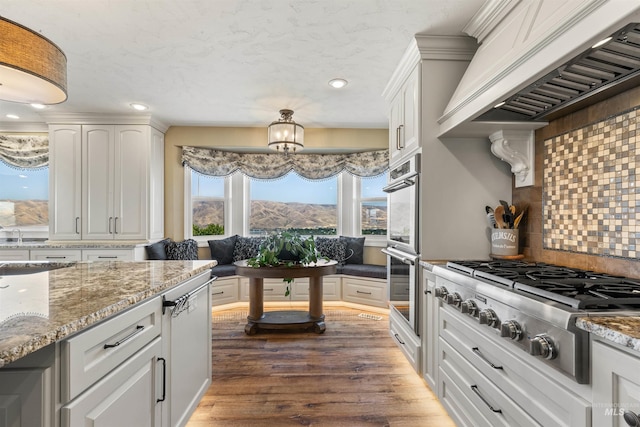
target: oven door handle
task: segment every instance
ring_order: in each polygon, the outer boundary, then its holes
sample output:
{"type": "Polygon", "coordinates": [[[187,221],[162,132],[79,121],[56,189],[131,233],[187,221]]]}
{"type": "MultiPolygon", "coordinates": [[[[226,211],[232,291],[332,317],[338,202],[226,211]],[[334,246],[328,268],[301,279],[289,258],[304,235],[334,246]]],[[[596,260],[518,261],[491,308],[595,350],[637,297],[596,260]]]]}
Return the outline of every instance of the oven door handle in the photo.
{"type": "Polygon", "coordinates": [[[414,185],[417,183],[411,179],[415,177],[420,174],[417,172],[408,175],[402,179],[398,181],[392,183],[384,187],[383,186],[383,191],[387,193],[391,193],[414,185]]]}
{"type": "Polygon", "coordinates": [[[381,252],[394,258],[397,259],[403,263],[409,265],[415,265],[415,262],[413,258],[407,257],[398,256],[397,254],[391,252],[386,249],[382,249],[381,252]]]}

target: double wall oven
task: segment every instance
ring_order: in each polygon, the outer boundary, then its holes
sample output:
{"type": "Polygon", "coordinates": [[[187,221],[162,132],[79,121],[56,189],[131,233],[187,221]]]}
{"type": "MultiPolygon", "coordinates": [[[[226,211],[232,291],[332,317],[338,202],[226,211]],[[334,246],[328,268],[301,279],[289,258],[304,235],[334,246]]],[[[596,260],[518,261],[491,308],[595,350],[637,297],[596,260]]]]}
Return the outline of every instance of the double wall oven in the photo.
{"type": "Polygon", "coordinates": [[[388,195],[388,225],[387,246],[383,251],[387,256],[387,276],[390,307],[406,324],[415,335],[419,336],[419,314],[417,293],[418,287],[420,249],[419,240],[420,158],[419,154],[412,157],[389,172],[389,184],[383,189],[388,195]]]}

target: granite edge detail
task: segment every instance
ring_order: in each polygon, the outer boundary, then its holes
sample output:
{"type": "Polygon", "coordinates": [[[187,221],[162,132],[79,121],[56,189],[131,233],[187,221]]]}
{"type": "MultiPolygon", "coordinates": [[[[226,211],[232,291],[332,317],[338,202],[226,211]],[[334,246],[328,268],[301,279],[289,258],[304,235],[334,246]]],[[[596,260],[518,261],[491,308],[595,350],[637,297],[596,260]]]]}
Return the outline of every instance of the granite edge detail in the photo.
{"type": "Polygon", "coordinates": [[[191,270],[166,281],[161,285],[155,287],[132,295],[127,298],[103,308],[97,311],[81,317],[71,322],[52,329],[46,333],[35,335],[30,339],[9,349],[0,352],[0,368],[11,363],[36,351],[84,329],[101,321],[138,303],[158,295],[158,294],[179,284],[190,278],[202,273],[216,265],[217,261],[212,261],[195,267],[191,270]]]}
{"type": "Polygon", "coordinates": [[[609,317],[591,318],[581,317],[576,319],[576,327],[593,334],[605,340],[622,346],[640,352],[640,339],[629,335],[618,329],[621,329],[630,322],[636,323],[640,322],[640,317],[631,317],[617,316],[615,317],[609,317]]]}

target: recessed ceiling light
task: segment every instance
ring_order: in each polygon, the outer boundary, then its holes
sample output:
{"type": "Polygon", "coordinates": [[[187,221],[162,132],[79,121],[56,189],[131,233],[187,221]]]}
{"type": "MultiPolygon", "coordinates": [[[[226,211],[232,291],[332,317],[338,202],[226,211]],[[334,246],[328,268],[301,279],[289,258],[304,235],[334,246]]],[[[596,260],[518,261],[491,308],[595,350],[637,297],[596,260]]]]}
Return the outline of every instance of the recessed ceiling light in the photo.
{"type": "Polygon", "coordinates": [[[606,38],[601,40],[592,46],[594,49],[599,47],[609,42],[612,38],[613,37],[608,37],[606,38]]]}
{"type": "Polygon", "coordinates": [[[334,88],[339,89],[344,87],[348,84],[347,80],[341,78],[337,78],[329,81],[329,85],[333,87],[334,88]]]}
{"type": "Polygon", "coordinates": [[[6,117],[12,119],[19,119],[20,117],[18,115],[12,114],[6,114],[6,117]]]}
{"type": "Polygon", "coordinates": [[[137,103],[131,103],[130,106],[134,109],[140,111],[144,111],[148,109],[149,107],[143,104],[137,103]]]}
{"type": "Polygon", "coordinates": [[[43,109],[47,107],[43,104],[36,103],[32,103],[31,106],[36,109],[43,109]]]}

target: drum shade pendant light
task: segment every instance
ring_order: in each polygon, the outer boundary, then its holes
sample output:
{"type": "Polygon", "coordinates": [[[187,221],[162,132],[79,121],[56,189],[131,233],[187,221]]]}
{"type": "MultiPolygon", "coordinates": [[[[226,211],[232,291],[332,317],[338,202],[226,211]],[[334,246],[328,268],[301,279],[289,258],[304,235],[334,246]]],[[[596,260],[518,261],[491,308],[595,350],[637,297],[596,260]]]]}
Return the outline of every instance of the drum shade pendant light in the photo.
{"type": "Polygon", "coordinates": [[[288,109],[283,109],[279,111],[281,115],[280,119],[271,123],[268,129],[268,146],[272,149],[287,154],[291,151],[295,152],[304,148],[304,127],[293,121],[292,116],[294,112],[288,109]]]}
{"type": "Polygon", "coordinates": [[[67,70],[66,57],[59,47],[43,36],[15,22],[0,17],[0,100],[24,103],[55,104],[63,102],[67,99],[67,70]]]}

